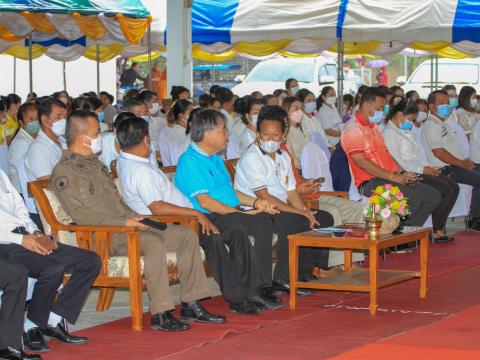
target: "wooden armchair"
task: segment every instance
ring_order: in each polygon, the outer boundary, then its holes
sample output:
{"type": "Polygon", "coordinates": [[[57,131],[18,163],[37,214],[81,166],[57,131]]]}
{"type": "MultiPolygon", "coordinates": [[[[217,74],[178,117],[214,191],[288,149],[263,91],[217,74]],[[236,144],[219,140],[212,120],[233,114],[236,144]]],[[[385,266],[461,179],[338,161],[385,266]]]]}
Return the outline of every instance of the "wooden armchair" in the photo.
{"type": "MultiPolygon", "coordinates": [[[[140,250],[140,233],[135,227],[119,226],[96,226],[76,225],[62,222],[58,214],[61,209],[54,193],[48,190],[49,180],[35,181],[28,184],[29,191],[33,196],[41,213],[51,229],[51,234],[60,237],[60,232],[70,232],[75,233],[78,247],[96,252],[101,257],[102,265],[100,273],[93,285],[100,288],[100,293],[96,310],[101,311],[107,310],[111,305],[114,293],[117,288],[129,288],[132,323],[132,329],[138,331],[142,330],[142,316],[143,312],[142,291],[145,285],[142,274],[143,259],[140,250]],[[123,233],[127,235],[128,249],[128,257],[110,257],[110,250],[112,235],[117,233],[123,233]],[[112,274],[112,265],[114,258],[121,258],[128,269],[123,269],[123,275],[112,274]]],[[[198,224],[195,217],[163,216],[150,217],[169,224],[174,223],[189,227],[198,232],[198,224]]],[[[169,267],[169,276],[171,271],[178,271],[169,267]]]]}

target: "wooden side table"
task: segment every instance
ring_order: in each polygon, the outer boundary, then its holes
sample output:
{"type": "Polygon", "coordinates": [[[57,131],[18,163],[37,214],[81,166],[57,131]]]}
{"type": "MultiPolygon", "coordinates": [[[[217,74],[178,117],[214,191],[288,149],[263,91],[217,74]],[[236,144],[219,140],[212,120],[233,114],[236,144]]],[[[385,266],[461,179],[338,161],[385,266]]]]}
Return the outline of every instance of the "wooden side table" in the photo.
{"type": "Polygon", "coordinates": [[[376,239],[348,237],[338,237],[333,234],[320,232],[314,230],[294,235],[288,236],[289,244],[290,297],[290,309],[296,309],[296,288],[303,288],[345,291],[370,292],[370,314],[375,315],[377,307],[377,289],[405,281],[420,276],[420,298],[426,298],[427,288],[427,265],[431,228],[394,235],[382,235],[376,239]],[[345,272],[328,278],[307,282],[298,281],[298,253],[301,246],[335,249],[344,249],[345,272]],[[420,271],[383,270],[379,268],[379,250],[413,242],[420,240],[420,271]],[[369,268],[365,269],[352,270],[352,250],[368,250],[369,268]]]}

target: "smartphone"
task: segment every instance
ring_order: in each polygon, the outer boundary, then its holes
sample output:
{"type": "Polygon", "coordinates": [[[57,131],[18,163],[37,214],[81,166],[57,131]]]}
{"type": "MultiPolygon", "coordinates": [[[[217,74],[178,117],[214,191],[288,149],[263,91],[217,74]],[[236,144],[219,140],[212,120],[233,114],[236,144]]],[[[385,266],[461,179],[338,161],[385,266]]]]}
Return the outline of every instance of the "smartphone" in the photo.
{"type": "Polygon", "coordinates": [[[325,178],[324,177],[321,177],[316,179],[315,178],[314,183],[323,183],[325,182],[325,178]]]}
{"type": "Polygon", "coordinates": [[[162,231],[166,229],[167,225],[165,223],[158,221],[153,220],[151,219],[145,218],[139,221],[139,222],[152,228],[154,228],[162,231]]]}

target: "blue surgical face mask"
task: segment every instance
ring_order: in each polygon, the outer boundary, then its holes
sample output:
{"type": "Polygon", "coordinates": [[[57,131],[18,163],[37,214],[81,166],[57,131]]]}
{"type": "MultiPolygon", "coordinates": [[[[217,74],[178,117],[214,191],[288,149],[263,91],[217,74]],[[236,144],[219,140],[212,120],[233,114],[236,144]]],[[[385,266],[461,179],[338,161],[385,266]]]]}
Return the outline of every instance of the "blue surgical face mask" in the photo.
{"type": "Polygon", "coordinates": [[[387,116],[389,112],[389,105],[385,105],[384,110],[384,112],[383,110],[385,116],[387,116]]]}
{"type": "Polygon", "coordinates": [[[304,105],[305,109],[305,112],[309,114],[310,114],[315,111],[316,107],[316,103],[314,102],[309,102],[304,105]]]}
{"type": "Polygon", "coordinates": [[[451,97],[450,99],[449,97],[450,105],[452,108],[456,108],[458,105],[458,98],[454,97],[451,97]]]}
{"type": "Polygon", "coordinates": [[[103,112],[99,112],[97,115],[98,120],[99,122],[103,122],[104,120],[104,112],[102,111],[103,112]]]}
{"type": "Polygon", "coordinates": [[[402,130],[411,130],[413,125],[413,122],[407,119],[405,119],[405,120],[402,124],[401,123],[399,128],[402,130]]]}
{"type": "Polygon", "coordinates": [[[452,111],[452,107],[448,104],[442,104],[437,107],[437,115],[441,116],[439,117],[445,118],[445,119],[449,117],[452,111]]]}

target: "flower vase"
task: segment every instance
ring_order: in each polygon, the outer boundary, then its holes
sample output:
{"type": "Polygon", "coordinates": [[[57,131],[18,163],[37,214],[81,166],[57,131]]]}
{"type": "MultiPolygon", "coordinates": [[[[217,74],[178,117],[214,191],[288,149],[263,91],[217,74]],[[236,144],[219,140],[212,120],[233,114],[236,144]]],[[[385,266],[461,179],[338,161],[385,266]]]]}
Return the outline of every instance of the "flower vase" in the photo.
{"type": "Polygon", "coordinates": [[[400,223],[400,217],[396,215],[392,215],[387,218],[383,220],[381,227],[378,232],[382,235],[390,234],[394,232],[398,227],[400,223]]]}
{"type": "Polygon", "coordinates": [[[365,218],[366,225],[368,230],[368,234],[370,239],[374,239],[378,238],[380,234],[380,230],[382,226],[382,221],[377,219],[374,217],[372,218],[365,218]]]}

